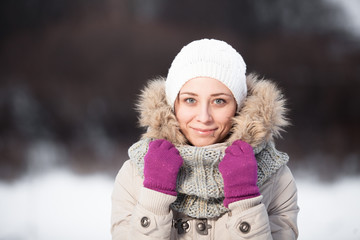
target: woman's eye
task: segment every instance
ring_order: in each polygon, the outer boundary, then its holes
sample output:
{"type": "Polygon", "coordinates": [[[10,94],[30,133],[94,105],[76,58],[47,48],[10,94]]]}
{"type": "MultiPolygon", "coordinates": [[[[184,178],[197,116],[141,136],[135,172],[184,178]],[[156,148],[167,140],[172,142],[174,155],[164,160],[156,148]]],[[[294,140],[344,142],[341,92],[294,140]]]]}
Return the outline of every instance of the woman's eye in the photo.
{"type": "Polygon", "coordinates": [[[215,99],[214,102],[216,104],[223,104],[227,102],[223,99],[215,99]]]}
{"type": "Polygon", "coordinates": [[[185,101],[186,103],[193,104],[197,101],[196,100],[192,98],[186,98],[185,101]]]}

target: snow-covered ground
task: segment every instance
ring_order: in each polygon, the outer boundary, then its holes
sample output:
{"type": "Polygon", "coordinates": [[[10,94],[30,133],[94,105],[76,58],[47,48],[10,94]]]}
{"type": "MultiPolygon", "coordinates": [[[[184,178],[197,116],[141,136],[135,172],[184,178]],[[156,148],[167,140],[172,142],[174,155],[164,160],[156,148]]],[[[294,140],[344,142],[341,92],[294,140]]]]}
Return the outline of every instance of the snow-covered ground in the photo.
{"type": "MultiPolygon", "coordinates": [[[[53,170],[46,173],[28,176],[10,184],[0,182],[0,239],[9,240],[13,239],[22,240],[60,240],[85,239],[89,240],[110,239],[110,198],[114,179],[102,175],[87,177],[79,177],[65,170],[53,170]]],[[[334,183],[321,183],[316,180],[302,178],[297,179],[299,192],[299,204],[301,208],[298,221],[300,232],[299,240],[316,240],[320,239],[335,240],[360,240],[360,177],[355,178],[344,178],[334,183]]]]}
{"type": "Polygon", "coordinates": [[[298,218],[298,222],[300,233],[299,240],[316,240],[320,239],[333,240],[360,240],[360,177],[350,177],[348,178],[343,178],[333,183],[320,183],[316,180],[297,179],[297,183],[299,194],[299,201],[300,210],[298,218]]]}
{"type": "Polygon", "coordinates": [[[0,240],[10,240],[14,239],[21,240],[66,240],[81,239],[94,240],[111,239],[110,230],[110,219],[111,193],[113,184],[113,180],[104,176],[79,177],[65,170],[52,171],[45,174],[25,177],[17,182],[10,184],[6,184],[0,183],[0,240]]]}

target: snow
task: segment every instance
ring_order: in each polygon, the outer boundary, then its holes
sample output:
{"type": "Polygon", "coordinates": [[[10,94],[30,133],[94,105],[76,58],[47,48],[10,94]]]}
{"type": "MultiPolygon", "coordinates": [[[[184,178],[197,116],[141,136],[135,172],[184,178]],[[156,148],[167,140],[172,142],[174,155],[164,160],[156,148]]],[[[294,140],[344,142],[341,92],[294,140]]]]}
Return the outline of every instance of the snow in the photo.
{"type": "MultiPolygon", "coordinates": [[[[103,175],[98,175],[85,177],[77,176],[64,169],[60,169],[25,177],[13,183],[0,182],[0,239],[44,240],[83,239],[91,240],[106,239],[111,239],[110,230],[110,223],[111,193],[114,179],[103,175]]],[[[320,239],[335,240],[341,239],[360,240],[360,222],[359,218],[360,210],[360,177],[343,178],[333,183],[322,183],[317,180],[303,177],[297,180],[300,210],[298,221],[300,232],[299,239],[304,240],[320,239]]]]}
{"type": "Polygon", "coordinates": [[[32,177],[26,177],[15,183],[11,184],[0,183],[0,239],[48,240],[81,239],[111,239],[110,230],[110,217],[111,195],[113,180],[107,177],[103,176],[80,177],[72,174],[63,169],[32,177]]]}
{"type": "Polygon", "coordinates": [[[297,182],[299,199],[298,200],[300,208],[298,219],[298,223],[300,231],[299,239],[309,240],[316,239],[339,240],[339,239],[354,240],[360,240],[360,177],[345,177],[333,183],[320,183],[316,180],[311,178],[306,180],[300,178],[297,182]]]}

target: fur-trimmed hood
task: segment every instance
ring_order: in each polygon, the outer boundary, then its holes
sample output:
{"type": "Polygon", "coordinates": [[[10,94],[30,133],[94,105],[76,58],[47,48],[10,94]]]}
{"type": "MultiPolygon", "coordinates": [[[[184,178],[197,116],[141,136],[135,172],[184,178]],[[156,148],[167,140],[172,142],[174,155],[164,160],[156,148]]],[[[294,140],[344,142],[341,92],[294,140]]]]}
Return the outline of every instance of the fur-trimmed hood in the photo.
{"type": "MultiPolygon", "coordinates": [[[[258,147],[270,141],[279,136],[284,127],[288,125],[288,121],[285,116],[286,112],[285,101],[282,94],[275,84],[269,80],[261,79],[256,74],[249,74],[247,77],[248,94],[241,108],[233,119],[233,125],[230,136],[226,141],[229,144],[236,140],[240,139],[248,143],[254,147],[258,147]]],[[[171,107],[167,103],[165,93],[165,78],[161,77],[150,81],[146,87],[142,91],[136,107],[139,114],[139,122],[141,127],[147,128],[147,132],[143,134],[143,138],[147,138],[166,139],[176,145],[180,145],[187,144],[187,140],[181,132],[177,121],[171,107]]]]}

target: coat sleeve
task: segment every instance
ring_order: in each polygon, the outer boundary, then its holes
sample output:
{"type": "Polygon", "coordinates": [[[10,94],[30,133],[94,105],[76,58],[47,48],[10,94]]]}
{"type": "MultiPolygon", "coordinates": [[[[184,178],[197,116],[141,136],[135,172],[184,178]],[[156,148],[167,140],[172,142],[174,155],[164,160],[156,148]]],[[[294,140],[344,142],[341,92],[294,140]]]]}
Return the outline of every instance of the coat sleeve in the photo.
{"type": "Polygon", "coordinates": [[[272,198],[270,203],[268,207],[268,211],[271,231],[272,233],[273,239],[280,240],[297,239],[298,235],[297,218],[298,213],[299,209],[297,202],[297,189],[294,178],[290,170],[286,165],[280,169],[276,175],[273,183],[272,198]]]}
{"type": "Polygon", "coordinates": [[[137,175],[135,169],[130,161],[126,161],[120,170],[115,180],[112,196],[111,225],[112,240],[140,239],[148,240],[153,239],[170,239],[171,226],[173,217],[169,207],[172,202],[175,201],[176,197],[157,192],[143,187],[141,177],[137,175]]]}
{"type": "Polygon", "coordinates": [[[270,203],[267,209],[264,203],[262,203],[263,195],[255,198],[238,201],[228,205],[231,212],[227,226],[230,231],[231,239],[273,240],[286,240],[297,239],[298,235],[297,220],[297,216],[299,209],[297,203],[297,189],[292,175],[288,167],[284,166],[274,175],[268,184],[272,186],[270,190],[271,194],[265,194],[266,197],[271,199],[263,199],[270,202],[270,203]]]}

